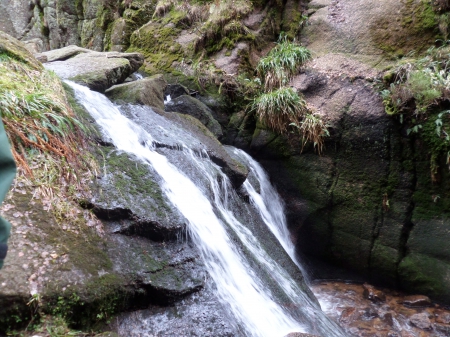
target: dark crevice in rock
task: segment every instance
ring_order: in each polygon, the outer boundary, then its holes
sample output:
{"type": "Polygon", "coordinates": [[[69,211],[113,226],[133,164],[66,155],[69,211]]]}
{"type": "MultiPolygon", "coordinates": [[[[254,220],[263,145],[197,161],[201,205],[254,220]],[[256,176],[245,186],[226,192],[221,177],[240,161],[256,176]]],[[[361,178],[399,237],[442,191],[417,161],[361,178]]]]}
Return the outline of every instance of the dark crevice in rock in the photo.
{"type": "Polygon", "coordinates": [[[179,144],[173,145],[166,144],[154,141],[153,143],[152,141],[152,146],[158,149],[159,148],[163,148],[180,151],[183,151],[183,146],[179,144]]]}
{"type": "Polygon", "coordinates": [[[105,208],[99,207],[87,201],[80,201],[79,203],[81,207],[91,210],[95,215],[111,228],[112,233],[130,236],[137,236],[149,239],[158,242],[177,240],[184,228],[184,226],[165,226],[156,221],[154,221],[143,219],[135,215],[130,209],[117,207],[118,208],[105,208]]]}
{"type": "Polygon", "coordinates": [[[177,240],[179,236],[185,227],[181,226],[173,227],[169,227],[163,226],[159,223],[155,221],[149,221],[140,219],[132,215],[132,220],[121,228],[114,230],[114,233],[119,234],[130,236],[138,236],[146,238],[156,242],[170,241],[177,240]]]}
{"type": "MultiPolygon", "coordinates": [[[[412,221],[413,212],[415,207],[414,198],[412,197],[417,187],[417,176],[416,163],[414,163],[413,168],[413,174],[412,183],[413,189],[411,192],[411,196],[409,199],[409,203],[406,214],[406,220],[402,228],[402,229],[399,241],[399,256],[396,270],[397,272],[396,279],[397,277],[397,286],[400,287],[400,281],[399,268],[400,264],[405,257],[408,253],[408,248],[407,244],[411,232],[414,227],[414,223],[412,221]]],[[[412,156],[414,159],[415,155],[416,146],[411,146],[415,140],[413,136],[409,144],[413,152],[412,156]]]]}

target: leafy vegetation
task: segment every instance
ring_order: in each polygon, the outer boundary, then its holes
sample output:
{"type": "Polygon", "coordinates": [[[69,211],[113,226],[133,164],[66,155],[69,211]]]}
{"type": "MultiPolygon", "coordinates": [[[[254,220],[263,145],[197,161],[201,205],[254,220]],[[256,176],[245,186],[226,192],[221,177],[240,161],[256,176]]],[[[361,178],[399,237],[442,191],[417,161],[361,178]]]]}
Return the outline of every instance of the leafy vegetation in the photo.
{"type": "Polygon", "coordinates": [[[299,124],[301,120],[307,113],[306,102],[298,95],[294,89],[286,87],[281,87],[281,88],[265,93],[263,93],[255,98],[252,104],[252,109],[255,110],[260,120],[270,128],[277,132],[284,134],[288,132],[288,128],[291,123],[295,124],[299,124]]]}
{"type": "Polygon", "coordinates": [[[384,76],[385,85],[388,87],[381,92],[386,112],[391,115],[399,116],[400,122],[408,125],[407,135],[418,134],[430,150],[431,163],[430,163],[432,178],[436,176],[439,158],[441,155],[445,155],[447,164],[450,164],[450,116],[449,112],[450,86],[450,76],[448,71],[450,66],[450,48],[445,45],[438,48],[430,48],[425,56],[416,60],[409,60],[401,64],[393,71],[384,76]]]}

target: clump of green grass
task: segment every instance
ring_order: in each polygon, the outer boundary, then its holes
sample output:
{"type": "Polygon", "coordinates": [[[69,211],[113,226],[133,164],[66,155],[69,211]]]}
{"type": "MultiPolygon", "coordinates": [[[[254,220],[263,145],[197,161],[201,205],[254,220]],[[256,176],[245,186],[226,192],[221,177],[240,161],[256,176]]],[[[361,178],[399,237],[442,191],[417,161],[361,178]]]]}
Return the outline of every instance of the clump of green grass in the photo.
{"type": "Polygon", "coordinates": [[[27,164],[27,154],[32,150],[43,152],[49,152],[64,158],[69,162],[73,163],[77,162],[77,150],[79,139],[76,134],[82,127],[81,123],[75,118],[65,98],[65,93],[57,76],[47,71],[34,69],[2,53],[0,60],[0,113],[12,146],[12,150],[16,161],[25,172],[32,176],[32,172],[27,164]]]}
{"type": "Polygon", "coordinates": [[[289,41],[285,38],[281,38],[281,39],[277,46],[270,51],[268,55],[260,60],[256,69],[259,77],[264,78],[264,88],[266,91],[278,87],[280,87],[287,84],[298,71],[311,57],[311,53],[307,48],[289,41]]]}
{"type": "Polygon", "coordinates": [[[440,156],[445,156],[447,163],[450,163],[450,119],[448,113],[448,102],[450,98],[450,76],[449,72],[450,66],[450,49],[448,45],[443,45],[442,47],[429,49],[424,57],[401,64],[392,72],[384,77],[384,81],[387,86],[381,93],[386,113],[399,117],[400,122],[407,126],[407,135],[415,134],[426,143],[431,159],[431,174],[433,182],[437,182],[437,163],[440,156]]]}
{"type": "Polygon", "coordinates": [[[268,55],[260,60],[256,68],[258,76],[263,79],[259,81],[264,83],[263,92],[255,97],[251,105],[251,110],[255,112],[260,121],[268,127],[278,133],[286,135],[294,131],[299,132],[302,138],[301,145],[302,152],[308,142],[313,143],[314,148],[319,154],[323,151],[324,143],[324,137],[329,135],[327,125],[323,120],[320,115],[312,113],[306,102],[302,96],[292,88],[285,86],[290,82],[292,78],[311,57],[311,52],[306,48],[290,41],[285,37],[281,37],[277,46],[268,53],[268,55]]]}
{"type": "Polygon", "coordinates": [[[86,147],[84,128],[73,112],[67,98],[66,93],[59,79],[54,73],[41,69],[35,69],[24,63],[5,54],[0,54],[0,114],[10,141],[13,155],[18,167],[18,175],[16,180],[20,186],[30,187],[35,197],[40,198],[44,205],[55,213],[65,201],[71,201],[73,209],[78,208],[75,201],[76,197],[88,193],[88,184],[96,170],[96,164],[90,155],[82,152],[86,147]]]}
{"type": "Polygon", "coordinates": [[[262,122],[270,128],[278,133],[285,134],[288,132],[289,125],[294,124],[299,124],[302,118],[307,112],[306,102],[304,100],[294,89],[286,87],[281,87],[281,88],[265,93],[261,94],[255,98],[252,104],[252,109],[255,110],[257,115],[262,122]]]}

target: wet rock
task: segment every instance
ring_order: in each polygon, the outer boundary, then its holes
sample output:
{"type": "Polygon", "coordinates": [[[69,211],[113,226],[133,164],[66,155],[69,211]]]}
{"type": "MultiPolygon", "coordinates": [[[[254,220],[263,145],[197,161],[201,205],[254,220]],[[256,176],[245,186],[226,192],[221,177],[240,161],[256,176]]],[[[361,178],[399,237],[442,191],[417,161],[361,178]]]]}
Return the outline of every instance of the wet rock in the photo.
{"type": "Polygon", "coordinates": [[[146,107],[134,108],[132,113],[127,106],[123,106],[122,111],[129,111],[129,117],[145,129],[149,130],[155,140],[155,145],[167,154],[169,154],[168,150],[172,150],[179,151],[183,149],[182,143],[184,143],[192,148],[197,155],[208,154],[212,161],[222,168],[223,172],[229,177],[230,181],[235,189],[239,189],[247,177],[248,171],[246,166],[230,156],[226,149],[205,126],[197,119],[189,115],[179,113],[167,112],[160,109],[146,107]]]}
{"type": "Polygon", "coordinates": [[[146,165],[126,154],[118,152],[113,147],[102,147],[97,154],[103,163],[106,174],[98,177],[92,184],[92,197],[86,202],[85,207],[91,209],[100,218],[108,221],[108,230],[113,233],[119,233],[129,235],[139,235],[157,241],[175,239],[180,232],[185,228],[183,217],[173,208],[158,184],[158,176],[146,165]]]}
{"type": "Polygon", "coordinates": [[[415,314],[410,317],[410,323],[416,327],[417,327],[424,330],[431,330],[432,328],[431,322],[427,314],[425,313],[417,313],[419,314],[415,314]]]}
{"type": "Polygon", "coordinates": [[[164,90],[164,98],[167,98],[167,96],[170,96],[171,99],[174,99],[180,96],[185,95],[189,95],[189,90],[184,86],[180,84],[168,84],[164,90]]]}
{"type": "Polygon", "coordinates": [[[127,103],[148,105],[149,106],[164,109],[164,95],[163,93],[167,83],[162,75],[155,75],[155,76],[144,78],[144,79],[123,84],[115,85],[105,91],[105,95],[118,104],[127,103]]]}
{"type": "Polygon", "coordinates": [[[443,333],[446,336],[450,336],[450,325],[446,324],[437,323],[433,323],[435,324],[433,325],[435,330],[441,332],[439,333],[443,333]]]}
{"type": "Polygon", "coordinates": [[[379,303],[380,302],[385,302],[386,300],[386,296],[383,292],[368,284],[364,284],[363,287],[364,289],[363,294],[364,298],[368,299],[373,302],[379,303]]]}
{"type": "Polygon", "coordinates": [[[407,296],[402,300],[402,304],[409,307],[426,307],[431,305],[431,301],[429,297],[421,295],[410,295],[412,296],[407,296]]]}
{"type": "Polygon", "coordinates": [[[120,314],[119,319],[113,321],[114,328],[117,329],[120,336],[135,336],[139,335],[146,336],[171,337],[178,336],[217,337],[240,337],[244,335],[235,324],[229,309],[218,301],[214,294],[214,290],[209,288],[205,288],[169,306],[164,307],[151,305],[148,309],[144,310],[120,314]]]}
{"type": "Polygon", "coordinates": [[[435,319],[436,322],[446,324],[450,324],[450,313],[440,310],[436,310],[435,313],[436,318],[435,319]]]}
{"type": "Polygon", "coordinates": [[[285,336],[286,337],[321,337],[319,336],[305,333],[293,332],[285,336]]]}
{"type": "Polygon", "coordinates": [[[376,309],[372,308],[368,307],[370,308],[365,308],[361,313],[361,319],[364,320],[371,320],[376,318],[380,316],[379,315],[376,309]]]}
{"type": "Polygon", "coordinates": [[[39,54],[55,61],[45,63],[46,68],[55,71],[58,75],[64,79],[69,79],[87,86],[91,89],[96,91],[103,92],[113,85],[121,83],[132,73],[136,71],[143,63],[143,55],[138,53],[129,53],[107,52],[104,53],[91,51],[76,47],[70,46],[54,51],[39,54]]]}
{"type": "Polygon", "coordinates": [[[394,326],[393,314],[391,313],[384,313],[386,314],[382,315],[381,319],[387,324],[392,327],[394,326]]]}
{"type": "Polygon", "coordinates": [[[354,321],[358,319],[359,315],[359,313],[356,308],[352,307],[350,308],[345,308],[342,312],[339,318],[339,322],[345,324],[349,324],[354,321]]]}
{"type": "Polygon", "coordinates": [[[177,112],[195,117],[199,120],[219,139],[223,136],[223,132],[221,127],[217,120],[213,116],[212,111],[204,104],[200,101],[193,97],[186,95],[182,95],[172,100],[166,104],[165,110],[177,112]]]}

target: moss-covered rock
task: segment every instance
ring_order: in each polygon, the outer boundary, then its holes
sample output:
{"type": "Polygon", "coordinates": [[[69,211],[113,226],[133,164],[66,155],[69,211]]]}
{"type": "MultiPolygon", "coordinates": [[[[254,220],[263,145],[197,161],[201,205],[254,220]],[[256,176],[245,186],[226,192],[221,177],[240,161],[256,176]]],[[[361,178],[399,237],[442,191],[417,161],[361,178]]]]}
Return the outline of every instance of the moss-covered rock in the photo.
{"type": "Polygon", "coordinates": [[[162,75],[157,75],[140,80],[113,86],[105,91],[105,95],[109,97],[112,100],[120,104],[123,103],[142,104],[159,108],[164,110],[164,91],[167,83],[162,75]]]}
{"type": "Polygon", "coordinates": [[[223,132],[221,127],[219,123],[214,119],[212,111],[204,104],[200,101],[193,97],[186,95],[182,95],[172,100],[166,104],[166,111],[172,111],[190,115],[198,119],[219,139],[223,136],[223,132]]]}
{"type": "Polygon", "coordinates": [[[11,36],[1,31],[0,32],[0,54],[4,54],[17,60],[25,63],[37,70],[42,70],[42,64],[36,60],[30,52],[25,48],[23,44],[11,36]]]}

